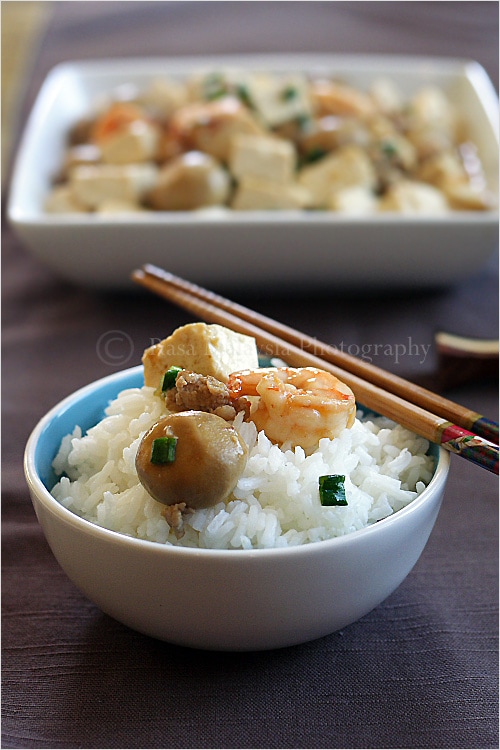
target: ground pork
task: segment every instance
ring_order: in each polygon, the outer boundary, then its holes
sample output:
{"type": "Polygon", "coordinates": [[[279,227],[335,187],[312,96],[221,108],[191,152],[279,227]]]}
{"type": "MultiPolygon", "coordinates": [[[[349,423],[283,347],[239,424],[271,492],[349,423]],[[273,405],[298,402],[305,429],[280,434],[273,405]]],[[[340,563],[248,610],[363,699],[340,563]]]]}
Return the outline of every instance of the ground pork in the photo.
{"type": "Polygon", "coordinates": [[[215,414],[227,420],[234,419],[236,411],[231,402],[229,391],[226,385],[212,376],[207,376],[185,370],[181,370],[176,379],[175,387],[170,389],[166,392],[165,399],[167,408],[173,411],[198,410],[215,414]]]}

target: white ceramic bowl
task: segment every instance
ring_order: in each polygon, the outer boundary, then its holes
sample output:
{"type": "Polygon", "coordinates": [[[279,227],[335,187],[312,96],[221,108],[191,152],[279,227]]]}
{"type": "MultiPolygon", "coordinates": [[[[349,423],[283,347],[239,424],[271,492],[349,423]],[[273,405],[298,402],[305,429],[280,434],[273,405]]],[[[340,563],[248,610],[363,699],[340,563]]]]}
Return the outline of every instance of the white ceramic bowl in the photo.
{"type": "Polygon", "coordinates": [[[25,455],[25,473],[36,514],[55,557],[71,580],[103,611],[128,626],[150,636],[184,646],[215,650],[260,650],[288,646],[319,638],[349,625],[376,607],[397,588],[414,566],[426,544],[438,514],[449,468],[449,456],[443,449],[431,446],[437,461],[436,472],[424,492],[406,508],[372,526],[340,538],[289,548],[247,551],[188,549],[135,539],[91,524],[63,507],[47,490],[56,482],[51,465],[62,438],[78,424],[85,429],[99,421],[108,402],[124,388],[142,385],[142,367],[136,367],[97,381],[63,400],[41,420],[28,440],[25,455]]]}
{"type": "Polygon", "coordinates": [[[150,212],[144,215],[47,215],[42,209],[49,187],[62,162],[67,132],[73,123],[91,112],[97,97],[108,94],[119,84],[132,83],[140,87],[165,74],[182,78],[201,69],[215,70],[230,67],[278,72],[316,72],[337,76],[363,89],[380,76],[390,77],[408,97],[428,83],[441,87],[458,108],[479,151],[492,192],[498,196],[498,96],[484,70],[475,62],[447,59],[316,55],[262,56],[118,60],[65,63],[53,69],[38,96],[17,156],[7,216],[28,248],[62,277],[78,284],[107,288],[129,287],[131,271],[149,261],[203,285],[298,283],[320,285],[335,289],[348,287],[437,286],[452,284],[474,274],[498,247],[498,210],[486,212],[454,212],[442,217],[380,215],[372,218],[343,216],[329,212],[180,212],[176,213],[150,212]]]}

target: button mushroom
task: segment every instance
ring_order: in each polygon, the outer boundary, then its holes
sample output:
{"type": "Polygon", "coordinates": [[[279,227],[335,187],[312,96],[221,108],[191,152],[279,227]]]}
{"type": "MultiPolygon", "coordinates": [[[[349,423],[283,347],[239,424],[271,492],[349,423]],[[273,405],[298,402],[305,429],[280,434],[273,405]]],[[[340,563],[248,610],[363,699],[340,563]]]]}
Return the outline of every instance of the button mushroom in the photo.
{"type": "Polygon", "coordinates": [[[247,448],[236,429],[217,415],[194,410],[172,414],[161,419],[142,438],[136,457],[136,468],[140,482],[154,499],[168,506],[185,503],[186,507],[194,510],[209,507],[226,499],[234,488],[246,462],[247,448]]]}
{"type": "Polygon", "coordinates": [[[228,197],[230,189],[230,180],[227,172],[215,159],[208,155],[197,151],[191,151],[173,159],[161,169],[155,185],[149,194],[149,203],[155,210],[192,210],[203,207],[224,204],[228,197]]]}

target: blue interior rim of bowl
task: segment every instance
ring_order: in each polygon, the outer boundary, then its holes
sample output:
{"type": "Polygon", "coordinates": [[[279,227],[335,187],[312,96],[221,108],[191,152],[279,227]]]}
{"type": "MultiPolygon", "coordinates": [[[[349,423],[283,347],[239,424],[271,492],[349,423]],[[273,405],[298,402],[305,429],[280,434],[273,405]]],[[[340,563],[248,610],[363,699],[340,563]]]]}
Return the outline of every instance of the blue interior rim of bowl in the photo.
{"type": "Polygon", "coordinates": [[[83,433],[103,419],[108,404],[117,396],[120,391],[130,388],[140,388],[143,384],[143,378],[142,369],[135,368],[124,372],[120,376],[111,378],[107,383],[105,378],[97,389],[90,389],[79,398],[64,405],[45,426],[40,434],[35,450],[35,466],[39,476],[45,487],[50,491],[58,479],[52,467],[52,463],[60,447],[62,439],[68,434],[72,433],[76,425],[80,426],[83,433]]]}

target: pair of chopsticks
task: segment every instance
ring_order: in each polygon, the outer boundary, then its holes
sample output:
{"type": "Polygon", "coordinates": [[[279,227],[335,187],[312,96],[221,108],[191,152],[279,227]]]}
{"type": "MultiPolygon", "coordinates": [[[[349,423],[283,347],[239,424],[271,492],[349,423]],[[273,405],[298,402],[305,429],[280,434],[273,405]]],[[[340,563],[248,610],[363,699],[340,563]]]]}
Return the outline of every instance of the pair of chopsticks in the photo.
{"type": "Polygon", "coordinates": [[[240,333],[254,337],[261,353],[271,357],[279,357],[294,367],[314,366],[332,373],[351,388],[357,400],[367,408],[398,422],[406,428],[498,475],[498,424],[481,415],[375,366],[306,335],[148,263],[132,273],[132,279],[144,287],[186,310],[196,317],[212,323],[217,323],[240,333]]]}

